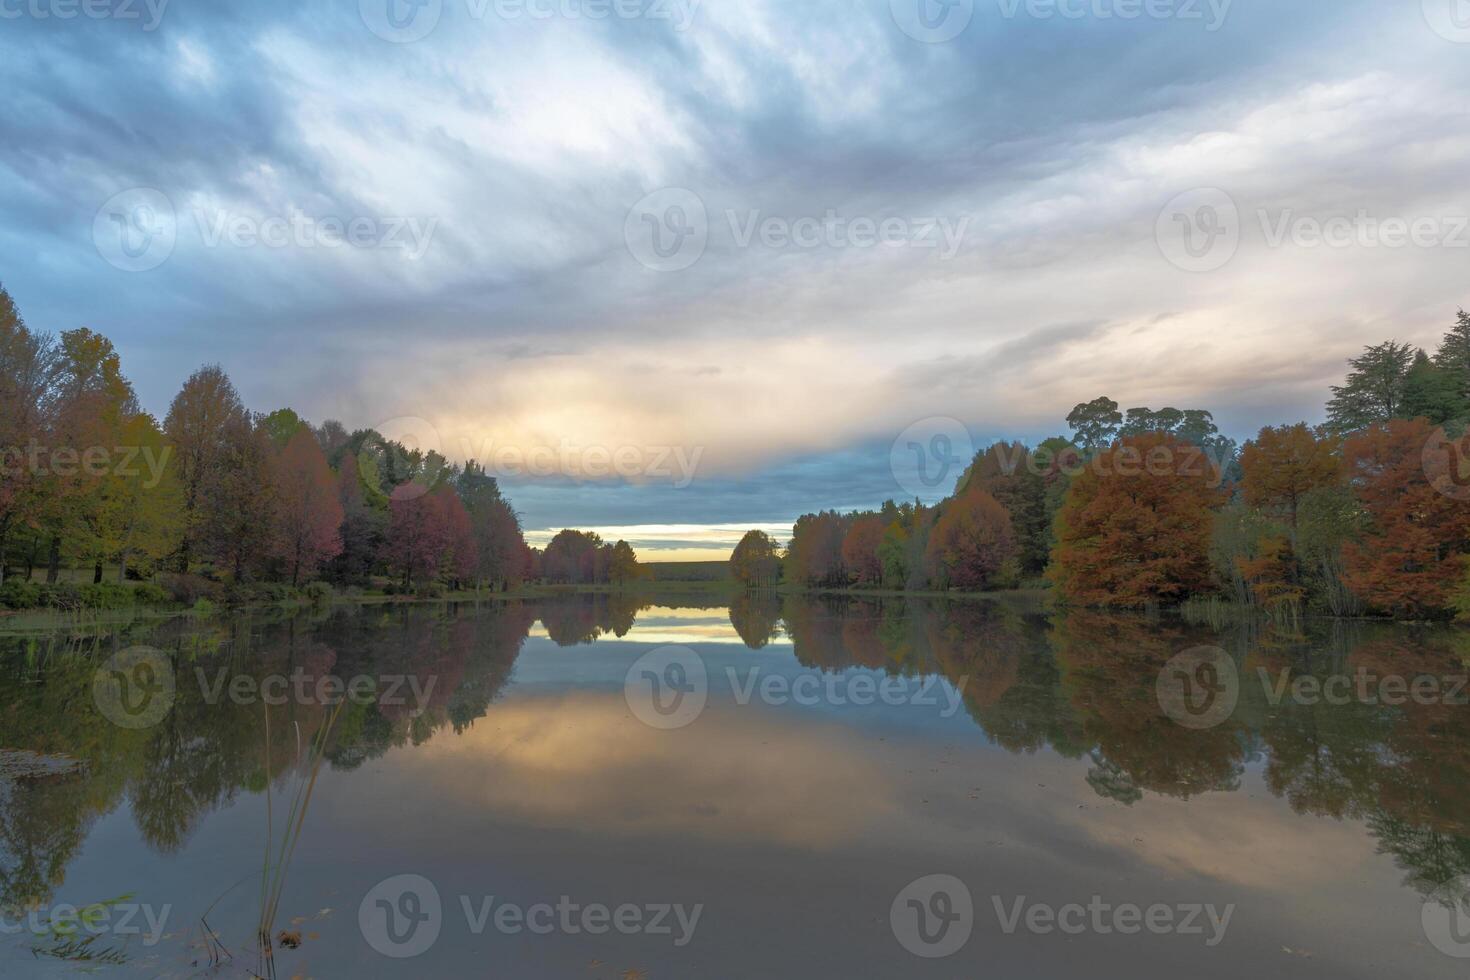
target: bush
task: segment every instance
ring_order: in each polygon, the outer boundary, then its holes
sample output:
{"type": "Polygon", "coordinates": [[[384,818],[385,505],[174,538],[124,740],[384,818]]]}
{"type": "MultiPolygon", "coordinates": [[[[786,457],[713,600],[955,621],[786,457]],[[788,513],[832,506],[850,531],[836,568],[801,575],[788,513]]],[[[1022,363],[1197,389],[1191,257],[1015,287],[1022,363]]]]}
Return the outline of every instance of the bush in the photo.
{"type": "Polygon", "coordinates": [[[0,606],[12,609],[51,608],[65,610],[89,609],[100,610],[124,609],[138,605],[167,603],[171,598],[170,594],[158,585],[146,584],[135,587],[108,582],[78,586],[41,584],[13,580],[0,587],[0,606]]]}
{"type": "Polygon", "coordinates": [[[0,586],[0,606],[11,609],[26,609],[35,608],[41,605],[41,587],[33,583],[13,579],[0,586]]]}
{"type": "Polygon", "coordinates": [[[200,600],[216,601],[223,591],[220,585],[199,575],[168,573],[157,576],[159,584],[174,601],[193,606],[200,600]]]}
{"type": "Polygon", "coordinates": [[[324,605],[330,603],[334,594],[331,584],[321,581],[315,581],[308,584],[303,590],[304,597],[315,605],[324,605]]]}

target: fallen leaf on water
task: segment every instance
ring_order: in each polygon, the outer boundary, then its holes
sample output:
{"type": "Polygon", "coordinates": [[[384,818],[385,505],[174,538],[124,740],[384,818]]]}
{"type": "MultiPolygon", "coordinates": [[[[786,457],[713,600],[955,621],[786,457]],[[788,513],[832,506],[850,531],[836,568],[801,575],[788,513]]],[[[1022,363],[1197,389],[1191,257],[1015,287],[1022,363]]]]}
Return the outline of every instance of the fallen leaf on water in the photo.
{"type": "Polygon", "coordinates": [[[636,969],[629,969],[624,971],[621,975],[622,980],[645,980],[648,976],[647,971],[636,969]]]}

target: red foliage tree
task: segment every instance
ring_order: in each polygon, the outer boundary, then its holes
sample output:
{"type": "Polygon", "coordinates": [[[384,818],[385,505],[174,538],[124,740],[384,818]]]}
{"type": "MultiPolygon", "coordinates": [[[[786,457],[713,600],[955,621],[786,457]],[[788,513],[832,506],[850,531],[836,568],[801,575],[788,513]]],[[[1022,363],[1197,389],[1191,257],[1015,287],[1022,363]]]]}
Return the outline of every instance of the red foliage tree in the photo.
{"type": "Polygon", "coordinates": [[[1372,607],[1392,614],[1419,617],[1444,615],[1450,608],[1450,595],[1465,573],[1465,557],[1470,554],[1470,507],[1437,491],[1426,474],[1423,459],[1424,449],[1436,431],[1425,419],[1391,421],[1371,427],[1346,441],[1344,455],[1352,486],[1370,521],[1361,541],[1348,543],[1344,550],[1347,586],[1372,607]]]}
{"type": "Polygon", "coordinates": [[[843,562],[854,584],[869,586],[880,584],[882,577],[882,566],[878,552],[887,528],[882,518],[876,515],[865,515],[853,521],[843,541],[841,554],[843,562]]]}
{"type": "Polygon", "coordinates": [[[1050,574],[1064,596],[1080,604],[1141,607],[1150,603],[1178,601],[1211,587],[1210,555],[1214,510],[1225,500],[1217,468],[1194,447],[1165,433],[1149,433],[1123,439],[1094,457],[1073,482],[1058,517],[1057,538],[1050,574]]]}
{"type": "Polygon", "coordinates": [[[1018,550],[1009,512],[990,493],[972,489],[945,503],[929,537],[926,558],[932,581],[937,585],[974,591],[986,588],[1007,561],[1015,557],[1018,550]]]}
{"type": "Polygon", "coordinates": [[[271,462],[276,502],[272,555],[285,561],[290,570],[292,585],[298,585],[304,575],[310,578],[322,564],[341,553],[343,546],[341,531],[344,513],[336,481],[315,437],[309,427],[302,426],[293,435],[280,455],[271,462]]]}
{"type": "Polygon", "coordinates": [[[423,493],[422,487],[410,483],[397,488],[389,498],[389,525],[383,548],[383,559],[390,569],[402,576],[404,588],[412,588],[415,582],[427,583],[437,577],[449,544],[449,531],[446,525],[444,509],[435,493],[423,493]]]}

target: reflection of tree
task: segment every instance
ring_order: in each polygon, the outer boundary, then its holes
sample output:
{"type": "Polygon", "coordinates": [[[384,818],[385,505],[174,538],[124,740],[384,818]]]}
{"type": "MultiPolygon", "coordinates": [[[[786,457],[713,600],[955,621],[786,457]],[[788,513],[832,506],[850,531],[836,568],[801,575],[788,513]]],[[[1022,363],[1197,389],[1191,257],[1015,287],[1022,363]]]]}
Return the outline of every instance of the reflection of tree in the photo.
{"type": "Polygon", "coordinates": [[[1087,772],[1087,781],[1100,797],[1113,800],[1130,806],[1142,800],[1143,794],[1129,774],[1114,762],[1105,758],[1097,751],[1090,755],[1094,766],[1087,772]]]}
{"type": "Polygon", "coordinates": [[[1238,788],[1245,761],[1245,750],[1238,719],[1204,731],[1186,730],[1168,718],[1157,703],[1157,680],[1160,672],[1175,655],[1208,639],[1174,624],[1155,622],[1143,617],[1123,617],[1076,610],[1058,618],[1055,625],[1056,654],[1065,672],[1064,682],[1087,735],[1094,739],[1103,757],[1128,774],[1137,787],[1184,798],[1212,791],[1226,791],[1238,788]]]}
{"type": "Polygon", "coordinates": [[[732,597],[729,613],[732,625],[745,644],[752,650],[762,649],[780,634],[778,626],[781,615],[781,601],[773,592],[748,590],[737,593],[732,597]]]}
{"type": "Polygon", "coordinates": [[[569,596],[545,603],[537,609],[549,637],[560,647],[569,647],[593,643],[602,635],[610,634],[620,637],[625,636],[632,628],[639,612],[648,606],[640,599],[625,593],[596,593],[569,596]]]}
{"type": "Polygon", "coordinates": [[[114,651],[80,643],[39,660],[28,643],[0,639],[0,745],[79,759],[86,767],[80,775],[0,782],[0,906],[24,905],[48,901],[94,819],[127,795],[142,838],[162,853],[178,851],[207,812],[229,803],[241,791],[262,792],[268,771],[284,781],[301,762],[299,746],[309,744],[329,716],[330,708],[289,697],[283,706],[236,702],[229,697],[228,679],[245,674],[258,684],[267,677],[304,675],[311,691],[320,677],[413,677],[428,698],[420,706],[406,684],[399,692],[405,705],[378,703],[345,705],[325,753],[332,766],[349,770],[395,746],[424,741],[446,726],[462,729],[484,715],[504,685],[536,614],[523,603],[506,603],[478,609],[395,606],[382,611],[342,610],[310,620],[276,613],[233,621],[230,629],[179,620],[156,628],[146,641],[170,657],[177,678],[173,710],[158,727],[130,732],[109,724],[93,707],[91,685],[97,665],[114,651]],[[221,676],[227,679],[217,700],[205,695],[221,676]],[[271,745],[265,745],[265,711],[271,711],[271,745]]]}
{"type": "MultiPolygon", "coordinates": [[[[1086,763],[1088,784],[1102,797],[1132,805],[1149,793],[1183,797],[1236,789],[1251,746],[1263,747],[1265,785],[1301,813],[1361,820],[1404,870],[1406,884],[1429,896],[1445,896],[1470,875],[1470,709],[1462,705],[1270,704],[1256,675],[1325,678],[1363,668],[1381,675],[1452,677],[1466,673],[1464,638],[1448,630],[1309,624],[1307,637],[1245,625],[1211,630],[1174,621],[1077,611],[1049,618],[1017,612],[1000,603],[923,602],[913,599],[785,598],[750,593],[730,609],[731,622],[752,647],[775,636],[778,611],[801,665],[826,671],[869,669],[904,677],[938,676],[964,691],[966,709],[983,734],[1013,753],[1051,750],[1086,763]],[[1161,667],[1177,654],[1203,644],[1235,649],[1243,665],[1242,702],[1230,721],[1208,732],[1187,731],[1163,716],[1154,690],[1161,667]]],[[[346,705],[333,729],[326,757],[333,769],[350,770],[391,750],[469,728],[491,710],[536,619],[558,643],[577,644],[632,627],[639,599],[579,594],[545,602],[466,607],[390,606],[293,615],[276,612],[215,623],[182,620],[140,627],[95,649],[91,642],[0,639],[0,745],[82,760],[81,774],[0,783],[0,906],[48,901],[96,818],[129,797],[143,839],[160,851],[177,850],[204,817],[242,792],[261,793],[268,772],[289,779],[301,743],[308,744],[327,716],[319,706],[292,704],[271,708],[271,745],[264,746],[263,706],[205,702],[195,673],[267,675],[411,676],[427,702],[389,704],[346,705]],[[108,723],[92,706],[92,674],[103,658],[142,641],[169,655],[179,679],[176,705],[163,724],[145,731],[124,731],[108,723]]]]}

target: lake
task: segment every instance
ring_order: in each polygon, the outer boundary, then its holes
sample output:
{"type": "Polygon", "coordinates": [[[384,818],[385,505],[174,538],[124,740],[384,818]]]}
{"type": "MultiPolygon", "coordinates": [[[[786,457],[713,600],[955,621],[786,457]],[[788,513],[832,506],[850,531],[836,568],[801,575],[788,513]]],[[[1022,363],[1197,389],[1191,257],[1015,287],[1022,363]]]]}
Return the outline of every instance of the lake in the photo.
{"type": "Polygon", "coordinates": [[[92,624],[0,637],[0,976],[569,977],[596,980],[708,977],[1463,977],[1470,960],[1470,710],[1464,703],[1470,635],[1456,630],[1323,621],[1291,629],[1157,617],[1047,612],[1019,604],[743,598],[731,608],[679,608],[616,595],[457,606],[387,606],[92,624]],[[265,918],[273,942],[267,956],[256,939],[265,918]]]}

